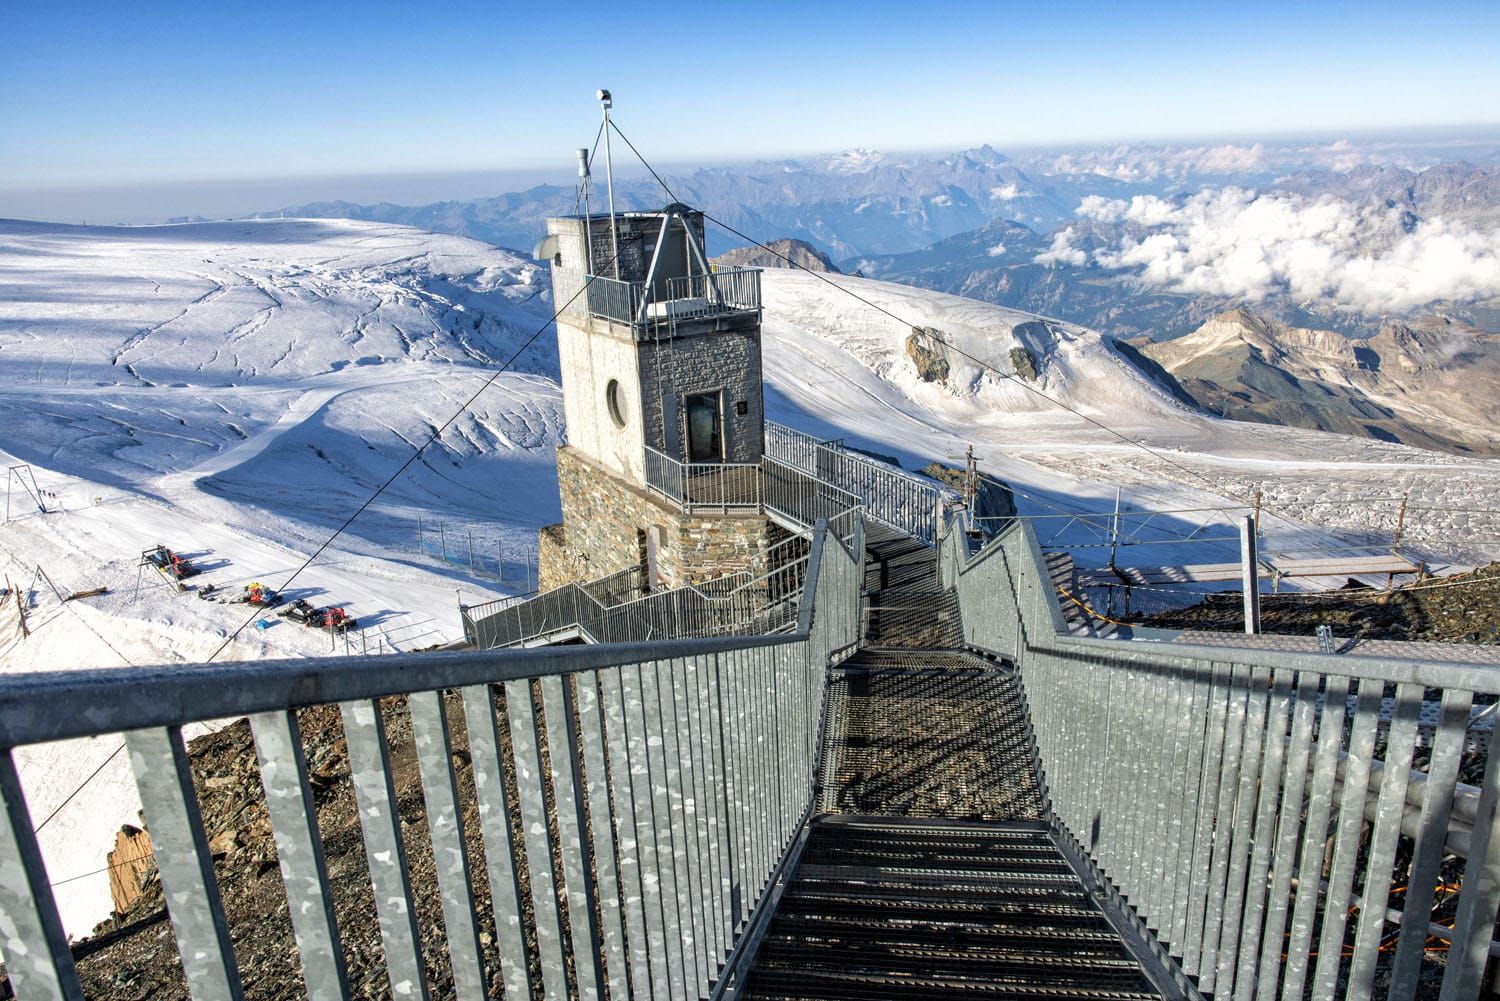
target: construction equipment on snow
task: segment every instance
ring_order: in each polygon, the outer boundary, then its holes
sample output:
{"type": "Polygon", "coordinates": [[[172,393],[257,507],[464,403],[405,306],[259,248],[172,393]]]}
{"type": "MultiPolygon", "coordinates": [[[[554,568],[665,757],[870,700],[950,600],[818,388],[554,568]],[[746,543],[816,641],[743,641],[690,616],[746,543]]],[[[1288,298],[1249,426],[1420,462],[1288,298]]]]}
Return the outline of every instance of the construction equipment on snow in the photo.
{"type": "Polygon", "coordinates": [[[274,607],[280,603],[281,598],[279,593],[258,582],[253,582],[244,586],[244,594],[240,601],[255,606],[269,608],[274,607]]]}
{"type": "Polygon", "coordinates": [[[276,614],[308,626],[341,633],[357,627],[356,621],[348,616],[344,608],[335,606],[325,607],[316,607],[303,599],[298,599],[285,609],[276,614]]]}
{"type": "Polygon", "coordinates": [[[189,561],[181,557],[163,545],[159,544],[152,549],[142,553],[141,564],[152,566],[165,576],[173,580],[180,581],[199,572],[189,561]]]}

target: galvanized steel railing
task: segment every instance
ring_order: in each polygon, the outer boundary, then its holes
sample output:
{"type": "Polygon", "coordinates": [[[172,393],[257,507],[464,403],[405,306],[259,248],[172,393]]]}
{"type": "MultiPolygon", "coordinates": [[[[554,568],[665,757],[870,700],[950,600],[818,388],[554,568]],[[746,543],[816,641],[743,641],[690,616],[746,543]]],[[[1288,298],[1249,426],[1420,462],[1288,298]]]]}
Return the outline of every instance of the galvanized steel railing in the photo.
{"type": "Polygon", "coordinates": [[[725,312],[750,311],[758,310],[762,307],[760,276],[760,269],[725,268],[709,274],[693,275],[669,279],[667,300],[659,308],[671,311],[672,317],[679,320],[725,312]]]}
{"type": "Polygon", "coordinates": [[[726,512],[733,510],[758,510],[762,504],[760,464],[708,463],[684,463],[646,445],[645,450],[645,480],[651,489],[688,511],[707,510],[726,512]]]}
{"type": "Polygon", "coordinates": [[[11,751],[38,742],[124,731],[187,983],[195,999],[243,997],[230,927],[221,902],[181,730],[189,722],[249,714],[308,997],[324,999],[352,997],[297,717],[299,707],[339,704],[390,986],[396,997],[425,998],[429,985],[404,847],[415,818],[400,816],[380,699],[403,696],[409,709],[437,875],[455,997],[485,999],[489,977],[478,935],[479,907],[491,907],[506,998],[581,996],[678,999],[705,994],[745,928],[785,850],[811,809],[826,667],[857,643],[861,569],[854,553],[820,529],[812,541],[805,602],[794,635],[540,650],[266,662],[11,676],[0,679],[0,946],[21,1001],[82,997],[11,751]],[[456,689],[479,805],[479,831],[465,830],[444,690],[456,689]],[[482,845],[483,873],[470,873],[466,853],[482,845]],[[487,880],[491,902],[477,906],[473,880],[487,880]],[[516,874],[529,872],[530,900],[520,899],[516,874]],[[521,843],[512,844],[512,806],[520,812],[521,843]],[[542,983],[528,983],[533,958],[542,983]]]}
{"type": "Polygon", "coordinates": [[[1013,661],[1024,686],[1046,790],[1056,822],[1094,861],[1203,993],[1217,998],[1369,998],[1378,979],[1389,979],[1388,998],[1415,998],[1419,977],[1442,980],[1441,1001],[1477,998],[1488,960],[1500,950],[1492,941],[1500,898],[1500,755],[1487,745],[1465,751],[1471,706],[1500,696],[1500,673],[1492,666],[1431,661],[1281,652],[1228,645],[1192,645],[1165,635],[1121,641],[1068,635],[1031,526],[1017,524],[969,560],[959,531],[946,534],[940,556],[944,579],[956,582],[967,642],[1013,661]],[[1428,947],[1448,948],[1444,965],[1423,962],[1428,947]],[[1394,699],[1388,723],[1381,720],[1382,697],[1394,699]]]}
{"type": "MultiPolygon", "coordinates": [[[[618,643],[728,635],[770,634],[794,628],[803,594],[809,555],[777,559],[774,550],[806,543],[800,537],[777,545],[766,557],[774,567],[762,576],[734,575],[732,587],[689,585],[609,602],[601,593],[603,581],[563,585],[522,603],[491,609],[495,603],[460,608],[467,644],[481,650],[555,640],[570,635],[595,643],[618,643]]],[[[616,581],[621,574],[603,580],[616,581]]]]}
{"type": "Polygon", "coordinates": [[[821,439],[791,427],[767,420],[764,425],[765,443],[764,453],[803,471],[817,470],[818,447],[825,445],[834,448],[842,448],[842,439],[821,439]]]}
{"type": "Polygon", "coordinates": [[[936,544],[944,504],[957,498],[956,494],[929,479],[917,476],[847,449],[838,441],[824,441],[782,425],[766,422],[765,455],[857,497],[869,518],[930,545],[936,544]]]}
{"type": "Polygon", "coordinates": [[[637,335],[656,326],[728,314],[759,311],[762,304],[759,269],[723,269],[710,274],[678,277],[667,280],[665,298],[656,295],[642,282],[628,282],[597,275],[591,279],[581,272],[553,265],[552,271],[555,302],[573,302],[567,311],[580,315],[587,314],[636,328],[637,335]]]}

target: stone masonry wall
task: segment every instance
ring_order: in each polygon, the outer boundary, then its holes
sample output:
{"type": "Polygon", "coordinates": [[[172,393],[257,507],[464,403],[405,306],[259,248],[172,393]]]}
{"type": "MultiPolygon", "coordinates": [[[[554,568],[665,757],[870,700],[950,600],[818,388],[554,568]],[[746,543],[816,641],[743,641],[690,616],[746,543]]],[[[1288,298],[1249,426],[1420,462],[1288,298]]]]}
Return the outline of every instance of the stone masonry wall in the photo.
{"type": "MultiPolygon", "coordinates": [[[[763,451],[763,404],[761,347],[758,325],[746,318],[730,328],[688,335],[659,343],[642,343],[640,354],[640,375],[646,442],[670,455],[681,455],[680,449],[667,446],[661,423],[661,393],[680,401],[684,395],[700,392],[722,391],[726,461],[733,463],[757,463],[763,451]],[[739,415],[736,404],[745,403],[747,413],[739,415]]],[[[681,407],[674,416],[677,423],[670,437],[680,442],[684,431],[681,407]]]]}
{"type": "Polygon", "coordinates": [[[787,534],[760,514],[684,514],[666,502],[607,473],[566,445],[556,451],[563,524],[543,529],[540,538],[539,583],[543,591],[570,582],[591,580],[645,564],[645,534],[652,525],[661,528],[657,565],[666,587],[706,581],[743,571],[758,576],[767,571],[767,550],[787,534]]]}

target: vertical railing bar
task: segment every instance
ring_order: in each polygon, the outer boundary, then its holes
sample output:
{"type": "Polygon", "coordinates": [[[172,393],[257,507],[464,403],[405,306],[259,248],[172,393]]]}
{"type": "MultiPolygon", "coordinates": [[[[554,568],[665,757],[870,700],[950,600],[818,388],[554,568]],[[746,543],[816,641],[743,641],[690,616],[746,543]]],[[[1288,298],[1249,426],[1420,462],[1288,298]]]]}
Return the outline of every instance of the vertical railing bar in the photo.
{"type": "Polygon", "coordinates": [[[1324,915],[1312,988],[1315,997],[1332,997],[1338,980],[1345,934],[1356,871],[1357,858],[1364,826],[1364,809],[1368,794],[1368,779],[1379,720],[1383,684],[1378,680],[1366,678],[1360,680],[1343,781],[1341,787],[1333,859],[1329,874],[1324,915]]]}
{"type": "Polygon", "coordinates": [[[1287,947],[1287,960],[1283,977],[1282,994],[1284,1001],[1302,1001],[1319,896],[1318,885],[1321,880],[1324,852],[1335,787],[1337,766],[1343,742],[1349,678],[1330,676],[1326,680],[1317,734],[1317,746],[1302,846],[1299,855],[1299,882],[1293,910],[1291,935],[1287,947]]]}
{"type": "Polygon", "coordinates": [[[1138,892],[1146,910],[1137,910],[1137,916],[1152,929],[1159,929],[1163,924],[1166,887],[1158,876],[1168,836],[1166,797],[1169,793],[1168,785],[1176,781],[1171,771],[1173,742],[1162,738],[1170,732],[1170,695],[1163,692],[1163,685],[1171,686],[1164,674],[1145,667],[1140,672],[1138,689],[1142,703],[1143,732],[1133,735],[1136,759],[1150,773],[1141,781],[1142,815],[1141,831],[1136,843],[1138,892]]]}
{"type": "Polygon", "coordinates": [[[1192,752],[1192,732],[1199,718],[1193,711],[1194,690],[1189,672],[1179,669],[1170,674],[1173,693],[1172,710],[1173,757],[1169,778],[1175,795],[1168,805],[1169,847],[1158,877],[1166,888],[1168,897],[1166,919],[1158,929],[1160,936],[1173,946],[1180,944],[1180,929],[1183,917],[1183,901],[1178,891],[1177,874],[1189,852],[1186,825],[1183,818],[1190,801],[1189,785],[1184,777],[1195,773],[1188,765],[1192,752]]]}
{"type": "Polygon", "coordinates": [[[1267,910],[1261,944],[1259,975],[1253,986],[1253,993],[1266,998],[1274,997],[1282,968],[1293,875],[1303,814],[1304,792],[1308,778],[1313,727],[1319,678],[1313,671],[1303,671],[1298,674],[1290,740],[1285,760],[1285,786],[1281,802],[1268,895],[1269,906],[1267,910]]]}
{"type": "Polygon", "coordinates": [[[478,932],[456,781],[452,765],[452,744],[440,691],[410,693],[408,703],[440,896],[456,997],[482,1000],[488,992],[478,932]]]}
{"type": "Polygon", "coordinates": [[[723,781],[721,767],[717,755],[716,726],[710,699],[713,668],[716,655],[710,654],[701,659],[694,673],[696,684],[694,694],[698,723],[695,756],[701,763],[700,809],[703,814],[708,845],[708,896],[713,934],[709,944],[715,975],[729,948],[729,932],[727,926],[727,892],[724,882],[724,857],[722,841],[724,818],[718,791],[723,781]]]}
{"type": "Polygon", "coordinates": [[[1386,914],[1402,817],[1405,810],[1414,748],[1424,692],[1422,685],[1403,683],[1396,687],[1394,710],[1388,732],[1375,822],[1367,847],[1366,875],[1362,892],[1363,905],[1356,921],[1356,936],[1346,992],[1347,1001],[1366,1001],[1370,998],[1386,922],[1386,914]]]}
{"type": "Polygon", "coordinates": [[[747,916],[758,903],[760,891],[758,879],[765,853],[764,848],[761,800],[763,785],[761,777],[758,718],[756,714],[754,676],[758,668],[758,651],[751,650],[742,655],[744,663],[735,675],[737,700],[742,731],[741,737],[744,749],[744,770],[747,777],[744,788],[745,823],[748,831],[750,849],[745,859],[745,882],[742,887],[744,909],[747,916]]]}
{"type": "Polygon", "coordinates": [[[288,899],[298,901],[289,911],[309,1001],[338,1001],[349,996],[350,990],[341,940],[334,913],[332,894],[300,730],[295,709],[255,714],[249,720],[260,769],[276,852],[288,899]]]}
{"type": "Polygon", "coordinates": [[[1156,739],[1152,763],[1155,783],[1151,857],[1144,877],[1153,894],[1152,917],[1148,924],[1160,938],[1170,927],[1173,889],[1165,874],[1171,863],[1176,829],[1173,822],[1175,797],[1181,790],[1178,756],[1178,725],[1180,721],[1179,689],[1173,669],[1151,674],[1151,686],[1158,709],[1156,739]]]}
{"type": "Polygon", "coordinates": [[[11,749],[0,750],[0,801],[5,813],[0,828],[0,958],[4,958],[14,995],[26,1001],[83,1001],[83,994],[74,968],[71,950],[58,911],[11,749]]]}
{"type": "Polygon", "coordinates": [[[1438,1001],[1466,1001],[1479,996],[1489,959],[1489,945],[1494,933],[1495,916],[1500,907],[1500,821],[1496,818],[1500,805],[1500,755],[1491,741],[1473,825],[1468,857],[1461,880],[1461,890],[1447,966],[1438,1001]]]}
{"type": "Polygon", "coordinates": [[[630,747],[632,723],[626,710],[633,694],[624,684],[625,667],[615,667],[601,672],[600,696],[606,724],[606,740],[610,763],[611,790],[615,806],[618,872],[621,888],[626,946],[629,958],[631,995],[642,998],[653,997],[651,915],[656,902],[645,893],[646,860],[641,830],[642,821],[637,812],[638,793],[635,786],[642,780],[635,773],[630,747]]]}
{"type": "Polygon", "coordinates": [[[620,885],[617,862],[618,856],[611,823],[610,796],[606,757],[604,719],[600,709],[600,671],[585,671],[575,675],[578,724],[587,785],[586,792],[593,848],[592,854],[597,881],[597,895],[608,997],[625,998],[629,990],[626,974],[625,942],[620,901],[620,885]]]}
{"type": "Polygon", "coordinates": [[[545,775],[541,759],[541,738],[533,704],[531,683],[528,679],[505,682],[505,699],[511,738],[519,803],[544,994],[549,999],[566,997],[568,992],[563,945],[562,921],[553,872],[552,856],[544,794],[545,775]]]}
{"type": "Polygon", "coordinates": [[[1199,779],[1199,791],[1192,876],[1188,883],[1194,890],[1190,903],[1188,933],[1183,943],[1182,968],[1190,976],[1198,974],[1207,937],[1207,908],[1214,891],[1210,879],[1212,861],[1218,788],[1225,751],[1229,705],[1233,692],[1231,673],[1226,664],[1214,663],[1206,687],[1209,733],[1205,751],[1205,763],[1199,779]]]}
{"type": "Polygon", "coordinates": [[[560,858],[569,925],[576,987],[581,1001],[597,1001],[603,989],[597,944],[598,932],[594,919],[596,898],[589,877],[590,847],[584,841],[585,808],[578,782],[578,749],[575,736],[573,707],[563,676],[554,674],[541,678],[540,684],[558,837],[557,851],[560,858]]]}
{"type": "Polygon", "coordinates": [[[195,790],[190,761],[178,726],[127,731],[125,742],[147,823],[152,835],[154,853],[189,992],[193,998],[242,999],[243,992],[195,790]]]}
{"type": "Polygon", "coordinates": [[[662,737],[665,721],[661,706],[661,661],[641,665],[641,700],[644,711],[644,749],[648,770],[648,791],[655,844],[656,869],[660,888],[660,904],[664,917],[665,941],[662,954],[673,998],[687,997],[687,971],[684,945],[689,935],[683,928],[680,896],[676,875],[676,852],[669,792],[669,776],[662,737]]]}
{"type": "Polygon", "coordinates": [[[703,669],[697,657],[684,660],[684,681],[683,704],[686,712],[687,750],[685,755],[692,779],[693,809],[689,816],[696,841],[699,877],[698,890],[703,929],[702,950],[707,978],[711,979],[716,975],[721,955],[718,946],[721,939],[721,927],[719,921],[716,842],[714,836],[715,814],[714,803],[709,791],[711,784],[711,756],[704,731],[707,723],[701,698],[703,669]]]}
{"type": "Polygon", "coordinates": [[[725,847],[728,853],[726,871],[728,881],[727,926],[731,943],[739,936],[741,926],[743,883],[743,862],[747,849],[745,842],[743,823],[741,756],[738,739],[739,728],[731,688],[726,698],[726,683],[723,677],[726,659],[732,671],[737,654],[714,654],[713,693],[718,749],[722,777],[722,804],[726,820],[725,847]]]}
{"type": "Polygon", "coordinates": [[[1453,801],[1453,792],[1457,781],[1467,733],[1473,696],[1469,691],[1447,689],[1443,693],[1425,784],[1418,829],[1412,848],[1412,861],[1402,908],[1403,916],[1395,956],[1392,963],[1389,997],[1393,1001],[1410,997],[1417,987],[1446,842],[1453,801]]]}
{"type": "Polygon", "coordinates": [[[531,999],[530,966],[527,958],[518,872],[515,863],[518,853],[513,837],[510,814],[504,787],[500,736],[497,727],[493,688],[486,684],[465,687],[461,692],[480,827],[485,853],[503,987],[506,998],[531,999]]]}
{"type": "Polygon", "coordinates": [[[1196,884],[1192,879],[1193,865],[1199,844],[1198,819],[1210,722],[1209,679],[1195,672],[1190,678],[1190,710],[1187,722],[1188,752],[1181,775],[1184,780],[1184,794],[1182,811],[1182,836],[1175,882],[1176,897],[1174,925],[1170,941],[1177,956],[1189,955],[1190,909],[1196,884]]]}
{"type": "Polygon", "coordinates": [[[706,992],[711,975],[703,910],[706,900],[702,882],[703,860],[697,835],[697,805],[693,775],[693,753],[684,743],[684,735],[688,730],[685,690],[687,663],[684,658],[667,661],[667,675],[671,682],[664,693],[669,699],[662,712],[670,723],[663,731],[669,738],[664,747],[669,765],[668,774],[672,774],[672,763],[676,768],[676,795],[672,813],[677,857],[682,859],[678,871],[678,895],[684,904],[685,921],[691,929],[691,968],[693,980],[688,981],[697,992],[706,992]]]}
{"type": "Polygon", "coordinates": [[[1220,937],[1216,975],[1219,996],[1227,998],[1232,990],[1239,952],[1245,935],[1242,925],[1251,842],[1255,831],[1257,794],[1263,794],[1274,802],[1275,791],[1263,788],[1262,757],[1264,745],[1270,670],[1263,667],[1253,667],[1247,681],[1247,713],[1239,765],[1239,788],[1233,811],[1230,866],[1225,901],[1225,913],[1220,937]]]}
{"type": "Polygon", "coordinates": [[[1235,997],[1241,1001],[1250,1001],[1253,997],[1272,851],[1286,756],[1286,732],[1291,713],[1292,669],[1282,668],[1276,670],[1271,686],[1270,701],[1259,780],[1259,794],[1252,838],[1253,849],[1248,877],[1239,951],[1239,966],[1234,978],[1235,997]]]}
{"type": "Polygon", "coordinates": [[[393,995],[427,998],[427,986],[406,857],[401,831],[384,722],[379,702],[374,699],[340,703],[341,716],[374,896],[389,981],[393,995]]]}
{"type": "Polygon", "coordinates": [[[1206,995],[1214,992],[1218,966],[1217,960],[1229,884],[1230,862],[1233,843],[1232,826],[1248,710],[1249,670],[1240,664],[1231,667],[1223,759],[1218,774],[1218,787],[1213,816],[1212,862],[1210,870],[1205,919],[1204,940],[1200,954],[1199,985],[1206,995]]]}

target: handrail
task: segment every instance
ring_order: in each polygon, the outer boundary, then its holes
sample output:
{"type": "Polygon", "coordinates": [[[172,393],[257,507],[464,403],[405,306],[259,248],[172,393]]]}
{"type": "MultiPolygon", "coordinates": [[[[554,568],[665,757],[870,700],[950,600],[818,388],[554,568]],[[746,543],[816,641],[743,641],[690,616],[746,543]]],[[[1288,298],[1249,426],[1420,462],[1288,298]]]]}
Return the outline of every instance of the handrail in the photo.
{"type": "Polygon", "coordinates": [[[1443,976],[1443,998],[1476,997],[1490,955],[1500,885],[1500,751],[1467,747],[1470,708],[1477,698],[1500,695],[1500,673],[1492,666],[1443,661],[1414,646],[1407,655],[1370,657],[1265,649],[1135,628],[1127,639],[1077,636],[1068,632],[1032,525],[1017,522],[969,558],[961,531],[947,531],[940,547],[940,574],[957,587],[966,642],[1013,662],[1028,703],[1047,801],[1059,833],[1099,867],[1118,894],[1205,995],[1241,997],[1368,997],[1379,967],[1391,982],[1391,998],[1414,998],[1438,898],[1452,893],[1452,877],[1440,875],[1446,851],[1460,841],[1467,851],[1453,928],[1437,932],[1451,941],[1443,976]],[[1392,896],[1397,857],[1412,859],[1399,895],[1392,896]],[[1411,767],[1419,739],[1431,750],[1425,772],[1411,767]],[[1462,771],[1484,777],[1478,791],[1458,781],[1462,771]],[[1426,794],[1410,802],[1416,782],[1426,794]]]}
{"type": "Polygon", "coordinates": [[[592,993],[672,1000],[706,994],[768,890],[769,882],[812,807],[826,669],[856,643],[862,566],[816,525],[795,631],[786,634],[516,650],[110,669],[0,676],[0,927],[8,974],[20,999],[82,997],[13,752],[25,744],[124,731],[184,974],[195,996],[242,997],[238,966],[181,728],[189,722],[248,714],[290,909],[262,920],[291,922],[303,982],[258,985],[281,996],[352,997],[296,710],[337,704],[365,851],[338,858],[340,870],[363,863],[373,886],[385,967],[393,994],[425,997],[426,954],[413,922],[416,906],[402,843],[423,820],[396,791],[382,698],[398,695],[406,702],[428,829],[436,857],[484,859],[481,871],[441,863],[424,894],[443,903],[442,966],[452,971],[453,996],[480,1001],[503,979],[505,996],[565,996],[573,982],[592,993]],[[466,829],[449,720],[461,715],[479,827],[466,829]],[[502,965],[488,968],[477,930],[492,927],[502,965]],[[516,875],[529,871],[530,899],[519,899],[516,875]],[[512,818],[523,836],[512,845],[512,818]],[[488,876],[488,895],[473,891],[488,876]]]}
{"type": "Polygon", "coordinates": [[[845,448],[841,440],[821,440],[792,428],[768,421],[766,425],[766,454],[768,458],[794,468],[858,497],[868,517],[931,546],[936,544],[942,509],[958,495],[934,481],[845,448]]]}
{"type": "Polygon", "coordinates": [[[600,275],[591,277],[577,270],[552,265],[555,294],[580,292],[569,311],[590,315],[635,328],[638,335],[659,325],[737,313],[756,312],[762,308],[760,268],[727,268],[704,274],[674,277],[667,280],[665,297],[658,297],[655,290],[643,282],[628,282],[600,275]]]}
{"type": "Polygon", "coordinates": [[[645,461],[645,479],[648,487],[688,511],[705,510],[758,510],[762,503],[760,463],[685,463],[647,445],[644,449],[645,461]]]}
{"type": "MultiPolygon", "coordinates": [[[[465,632],[470,644],[483,650],[511,646],[582,629],[594,643],[628,642],[649,639],[780,631],[791,622],[785,616],[787,601],[799,602],[809,556],[805,554],[717,594],[693,583],[606,604],[593,596],[601,582],[564,585],[523,604],[509,606],[479,619],[464,611],[465,632]]],[[[611,581],[623,576],[618,574],[600,580],[611,581]]],[[[772,549],[785,548],[791,539],[772,549]]]]}

